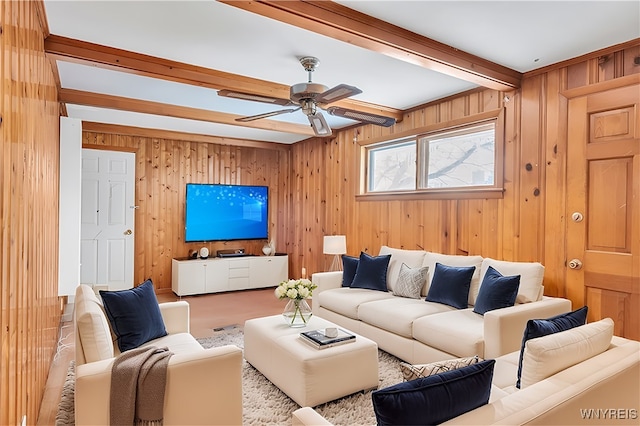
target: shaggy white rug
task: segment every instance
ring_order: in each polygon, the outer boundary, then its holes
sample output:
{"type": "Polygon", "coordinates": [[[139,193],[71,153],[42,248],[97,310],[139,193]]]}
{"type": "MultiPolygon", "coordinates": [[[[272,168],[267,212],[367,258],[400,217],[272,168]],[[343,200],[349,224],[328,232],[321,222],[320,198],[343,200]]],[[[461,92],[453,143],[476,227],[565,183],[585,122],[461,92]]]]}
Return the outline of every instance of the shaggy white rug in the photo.
{"type": "MultiPolygon", "coordinates": [[[[290,425],[292,412],[300,407],[247,362],[243,360],[243,425],[290,425]]],[[[350,395],[340,399],[323,404],[314,408],[329,421],[335,425],[375,425],[376,421],[371,400],[371,390],[350,395]]],[[[219,329],[215,329],[213,337],[197,339],[204,348],[233,344],[243,349],[243,332],[241,326],[232,326],[219,329]]],[[[403,381],[397,358],[379,349],[379,388],[386,387],[403,381]]],[[[74,367],[73,362],[69,368],[68,376],[64,386],[58,414],[56,418],[56,426],[73,425],[73,391],[74,367]]]]}

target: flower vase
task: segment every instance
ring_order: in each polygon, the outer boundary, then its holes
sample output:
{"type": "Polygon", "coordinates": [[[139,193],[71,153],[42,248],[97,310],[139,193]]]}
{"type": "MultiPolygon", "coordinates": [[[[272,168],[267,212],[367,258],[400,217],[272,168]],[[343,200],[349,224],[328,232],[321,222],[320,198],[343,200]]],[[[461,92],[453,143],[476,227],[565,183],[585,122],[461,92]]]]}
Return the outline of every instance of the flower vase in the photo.
{"type": "Polygon", "coordinates": [[[289,299],[283,312],[283,316],[287,324],[291,327],[305,327],[312,315],[312,310],[308,303],[303,299],[289,299]]]}

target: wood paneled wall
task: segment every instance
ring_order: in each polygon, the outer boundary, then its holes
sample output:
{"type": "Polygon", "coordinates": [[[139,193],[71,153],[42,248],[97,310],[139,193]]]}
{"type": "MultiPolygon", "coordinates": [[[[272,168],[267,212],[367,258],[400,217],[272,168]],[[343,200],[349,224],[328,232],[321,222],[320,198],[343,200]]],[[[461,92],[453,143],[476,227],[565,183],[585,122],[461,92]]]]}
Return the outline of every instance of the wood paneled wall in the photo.
{"type": "Polygon", "coordinates": [[[50,366],[56,348],[61,312],[58,296],[58,235],[59,109],[55,82],[50,63],[45,57],[43,46],[44,34],[40,24],[42,5],[28,1],[1,1],[0,6],[0,99],[2,103],[0,113],[0,307],[0,425],[19,425],[25,415],[29,424],[35,424],[50,366]]]}
{"type": "MultiPolygon", "coordinates": [[[[277,149],[272,145],[230,146],[235,142],[189,142],[177,137],[159,139],[148,136],[126,136],[130,129],[110,133],[100,130],[84,132],[84,147],[129,150],[137,153],[136,196],[140,207],[136,216],[135,281],[151,277],[161,290],[170,290],[171,258],[184,256],[201,245],[183,243],[184,187],[187,182],[269,184],[271,196],[270,214],[272,231],[279,251],[290,255],[289,276],[298,277],[303,266],[309,274],[327,269],[332,258],[322,254],[323,235],[346,234],[349,254],[356,255],[362,250],[376,255],[381,245],[411,249],[422,249],[452,254],[478,254],[499,259],[519,261],[541,261],[545,266],[545,295],[566,296],[566,228],[567,100],[560,94],[563,90],[594,84],[640,72],[640,67],[631,65],[640,52],[638,41],[615,47],[526,75],[520,90],[505,93],[492,90],[478,90],[436,102],[407,113],[403,121],[390,128],[362,126],[338,132],[331,138],[315,138],[277,149]],[[412,129],[468,117],[503,108],[505,138],[504,157],[504,197],[500,199],[454,200],[399,200],[391,201],[357,200],[360,143],[412,129]]],[[[260,254],[261,241],[208,245],[210,251],[243,246],[251,253],[260,254]]]]}
{"type": "Polygon", "coordinates": [[[358,255],[361,250],[377,255],[381,245],[410,249],[422,249],[451,254],[476,254],[505,260],[539,261],[545,265],[545,295],[566,296],[566,197],[567,131],[567,99],[560,94],[563,90],[595,84],[640,72],[640,66],[634,65],[634,58],[640,56],[640,44],[636,40],[623,46],[614,47],[525,75],[521,89],[507,93],[488,90],[477,91],[437,102],[406,114],[403,121],[388,129],[371,126],[363,126],[337,133],[332,139],[314,139],[295,144],[292,150],[292,193],[294,216],[288,247],[293,270],[298,272],[303,265],[310,272],[326,270],[331,260],[322,254],[322,235],[346,234],[349,255],[358,255]],[[500,199],[458,200],[356,201],[359,175],[359,141],[374,140],[410,129],[465,117],[504,107],[505,125],[504,197],[500,199]]]}
{"type": "Polygon", "coordinates": [[[110,133],[83,131],[83,148],[122,150],[136,153],[136,195],[135,234],[134,283],[140,283],[151,277],[158,292],[171,291],[171,258],[187,257],[190,251],[206,246],[212,254],[221,249],[244,248],[248,254],[262,254],[261,250],[266,240],[203,243],[184,243],[184,215],[186,183],[211,183],[257,185],[267,185],[269,189],[269,237],[274,239],[278,252],[284,252],[291,208],[289,182],[289,146],[266,143],[249,146],[238,146],[216,143],[157,138],[137,135],[135,129],[119,128],[110,133]]]}

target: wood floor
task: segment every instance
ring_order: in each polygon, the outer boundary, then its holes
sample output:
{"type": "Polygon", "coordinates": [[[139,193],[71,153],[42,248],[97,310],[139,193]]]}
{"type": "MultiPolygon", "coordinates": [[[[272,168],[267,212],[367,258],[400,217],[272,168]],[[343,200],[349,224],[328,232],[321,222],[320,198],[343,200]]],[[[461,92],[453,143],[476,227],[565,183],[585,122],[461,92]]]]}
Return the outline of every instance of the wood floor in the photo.
{"type": "MultiPolygon", "coordinates": [[[[212,336],[213,329],[234,324],[242,324],[248,319],[277,314],[281,313],[287,301],[275,299],[273,287],[268,289],[252,290],[186,297],[179,298],[174,293],[166,293],[158,295],[159,303],[178,300],[186,300],[190,305],[190,330],[192,335],[197,338],[212,336]]],[[[59,346],[50,369],[37,424],[42,425],[55,425],[56,412],[70,360],[74,360],[74,339],[72,323],[61,323],[61,336],[59,346]]]]}

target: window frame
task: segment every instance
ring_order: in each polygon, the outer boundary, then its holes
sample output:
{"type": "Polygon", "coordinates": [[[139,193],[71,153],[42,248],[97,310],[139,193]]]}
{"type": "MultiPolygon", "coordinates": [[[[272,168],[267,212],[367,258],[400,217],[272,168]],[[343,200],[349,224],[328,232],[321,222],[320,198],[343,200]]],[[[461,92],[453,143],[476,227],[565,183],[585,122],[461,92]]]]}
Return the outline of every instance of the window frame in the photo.
{"type": "Polygon", "coordinates": [[[455,120],[435,124],[368,141],[359,141],[360,149],[360,180],[359,190],[356,196],[356,200],[382,200],[417,199],[476,199],[503,198],[504,190],[504,149],[505,145],[503,108],[455,120]],[[384,191],[368,191],[369,167],[369,154],[372,149],[405,142],[409,139],[414,139],[416,146],[416,162],[420,161],[422,154],[420,150],[420,139],[426,137],[458,131],[491,123],[495,122],[494,177],[494,184],[481,186],[449,188],[419,188],[420,176],[420,165],[416,163],[416,189],[408,190],[384,191]]]}

